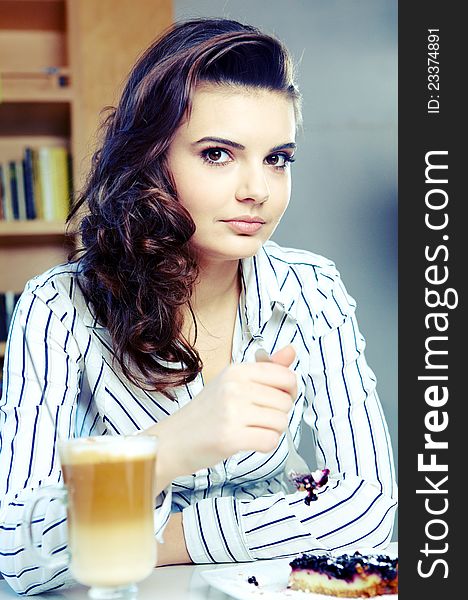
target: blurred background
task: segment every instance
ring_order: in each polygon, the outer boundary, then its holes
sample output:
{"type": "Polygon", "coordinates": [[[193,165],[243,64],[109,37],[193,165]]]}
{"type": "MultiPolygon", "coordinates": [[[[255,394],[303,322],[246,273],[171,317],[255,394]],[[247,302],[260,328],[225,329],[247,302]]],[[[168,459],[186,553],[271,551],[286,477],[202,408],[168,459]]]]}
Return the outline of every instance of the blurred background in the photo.
{"type": "MultiPolygon", "coordinates": [[[[123,80],[138,55],[173,20],[199,16],[228,17],[260,27],[284,40],[298,64],[298,82],[304,97],[304,121],[293,171],[293,199],[273,239],[283,245],[308,249],[334,260],[350,295],[357,301],[357,318],[367,342],[366,358],[377,377],[379,394],[387,417],[397,463],[397,0],[389,0],[109,0],[0,0],[0,191],[0,362],[10,312],[27,279],[64,259],[68,242],[64,234],[64,214],[69,185],[78,190],[88,169],[102,108],[116,102],[123,80]],[[27,169],[30,161],[40,169],[39,180],[34,180],[35,201],[28,191],[27,169]],[[15,176],[26,182],[25,190],[18,186],[15,209],[5,194],[15,176]],[[50,165],[62,173],[60,181],[50,182],[50,165]],[[64,148],[73,161],[65,161],[64,148]]],[[[304,433],[300,446],[306,457],[311,455],[311,437],[304,433]]]]}

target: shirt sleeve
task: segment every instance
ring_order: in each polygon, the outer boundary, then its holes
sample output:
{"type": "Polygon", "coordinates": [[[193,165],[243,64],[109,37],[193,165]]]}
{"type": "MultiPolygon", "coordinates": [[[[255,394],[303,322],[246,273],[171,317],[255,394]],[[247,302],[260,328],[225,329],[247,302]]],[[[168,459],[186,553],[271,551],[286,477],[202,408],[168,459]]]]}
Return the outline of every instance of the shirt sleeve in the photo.
{"type": "MultiPolygon", "coordinates": [[[[79,351],[72,336],[43,300],[26,291],[20,298],[13,316],[5,356],[3,396],[0,405],[0,430],[1,436],[0,477],[0,571],[16,593],[33,594],[59,587],[72,581],[67,568],[50,569],[37,565],[32,554],[25,545],[23,517],[26,503],[34,499],[36,490],[40,487],[58,485],[62,478],[55,445],[56,436],[69,437],[72,425],[74,406],[79,387],[79,351]],[[25,344],[26,337],[30,353],[25,344]]],[[[66,560],[67,535],[65,506],[58,500],[44,499],[39,502],[33,515],[33,536],[35,544],[41,547],[41,552],[66,560]]]]}
{"type": "Polygon", "coordinates": [[[156,540],[160,543],[164,543],[164,530],[170,517],[172,510],[172,484],[169,484],[167,488],[158,495],[154,515],[154,523],[156,540]]]}
{"type": "Polygon", "coordinates": [[[358,329],[354,314],[354,307],[339,280],[334,289],[335,306],[340,316],[334,326],[332,317],[323,312],[323,332],[310,347],[310,366],[305,386],[306,404],[304,419],[315,439],[317,466],[321,468],[328,467],[331,473],[327,486],[319,492],[317,501],[305,505],[303,492],[263,496],[248,502],[226,497],[205,499],[183,510],[183,523],[187,549],[193,561],[199,563],[242,561],[277,558],[320,549],[344,551],[357,546],[383,548],[391,541],[397,498],[391,443],[383,411],[376,390],[376,380],[364,357],[365,342],[358,329]]]}
{"type": "MultiPolygon", "coordinates": [[[[33,538],[41,553],[63,559],[64,566],[50,569],[38,565],[33,554],[26,548],[24,534],[25,504],[36,499],[40,488],[62,485],[61,469],[56,449],[57,437],[66,438],[73,437],[78,395],[82,387],[83,363],[79,346],[73,334],[73,326],[66,326],[65,313],[68,307],[61,305],[64,314],[58,315],[57,292],[51,287],[49,303],[43,290],[40,297],[28,291],[24,292],[17,305],[10,329],[5,356],[3,394],[0,404],[0,571],[13,590],[20,594],[35,594],[75,583],[66,564],[68,538],[65,507],[59,499],[50,498],[39,501],[33,514],[32,525],[33,538]]],[[[155,515],[155,533],[158,541],[163,541],[162,535],[171,510],[171,490],[170,486],[156,498],[155,515]]]]}

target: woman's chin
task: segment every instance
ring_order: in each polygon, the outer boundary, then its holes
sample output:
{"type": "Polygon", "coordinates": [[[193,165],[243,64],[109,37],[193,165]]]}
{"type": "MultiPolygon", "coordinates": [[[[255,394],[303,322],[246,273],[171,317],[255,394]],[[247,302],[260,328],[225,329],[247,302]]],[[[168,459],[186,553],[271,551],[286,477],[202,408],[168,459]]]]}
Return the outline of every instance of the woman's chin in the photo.
{"type": "Polygon", "coordinates": [[[236,236],[236,239],[223,240],[216,244],[211,244],[210,246],[200,245],[195,243],[195,247],[199,256],[206,259],[229,260],[238,260],[254,256],[259,251],[266,240],[256,236],[249,236],[236,236]]]}
{"type": "Polygon", "coordinates": [[[255,235],[237,235],[235,239],[227,240],[225,245],[222,247],[223,253],[238,255],[238,258],[246,258],[255,255],[261,248],[267,239],[265,236],[255,235]]]}

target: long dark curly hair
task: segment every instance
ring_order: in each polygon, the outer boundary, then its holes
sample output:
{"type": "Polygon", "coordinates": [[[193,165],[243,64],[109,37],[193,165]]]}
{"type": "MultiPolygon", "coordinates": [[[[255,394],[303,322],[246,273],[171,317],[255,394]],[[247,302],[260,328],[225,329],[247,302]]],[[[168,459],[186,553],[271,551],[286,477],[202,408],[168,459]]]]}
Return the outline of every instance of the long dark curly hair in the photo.
{"type": "Polygon", "coordinates": [[[178,201],[176,188],[165,161],[167,150],[182,119],[190,116],[192,95],[197,85],[203,83],[260,88],[284,93],[293,100],[298,124],[301,120],[301,97],[295,82],[295,67],[287,50],[279,40],[253,27],[233,20],[198,18],[175,23],[146,50],[132,69],[117,107],[112,108],[103,125],[103,139],[100,149],[95,153],[87,181],[72,208],[68,220],[69,225],[85,210],[78,227],[82,245],[70,255],[70,259],[79,259],[81,264],[80,286],[97,319],[110,333],[116,358],[124,374],[134,383],[148,390],[157,390],[173,398],[172,388],[193,381],[203,366],[198,352],[182,335],[182,305],[190,306],[191,294],[198,275],[197,264],[189,243],[196,227],[190,215],[178,201]]]}

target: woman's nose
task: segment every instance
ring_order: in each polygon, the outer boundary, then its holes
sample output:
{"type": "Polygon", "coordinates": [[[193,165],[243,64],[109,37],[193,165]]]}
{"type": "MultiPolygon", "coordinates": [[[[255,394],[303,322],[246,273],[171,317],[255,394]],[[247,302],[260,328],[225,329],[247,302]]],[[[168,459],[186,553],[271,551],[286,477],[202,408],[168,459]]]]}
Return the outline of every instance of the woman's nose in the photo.
{"type": "Polygon", "coordinates": [[[257,204],[261,204],[267,201],[270,195],[270,190],[265,175],[263,166],[259,168],[255,167],[247,168],[243,169],[239,181],[236,193],[236,198],[238,201],[245,202],[251,201],[257,204]]]}

